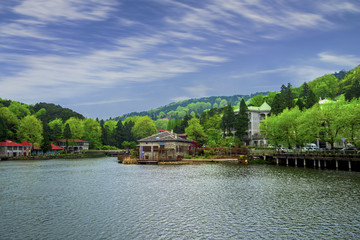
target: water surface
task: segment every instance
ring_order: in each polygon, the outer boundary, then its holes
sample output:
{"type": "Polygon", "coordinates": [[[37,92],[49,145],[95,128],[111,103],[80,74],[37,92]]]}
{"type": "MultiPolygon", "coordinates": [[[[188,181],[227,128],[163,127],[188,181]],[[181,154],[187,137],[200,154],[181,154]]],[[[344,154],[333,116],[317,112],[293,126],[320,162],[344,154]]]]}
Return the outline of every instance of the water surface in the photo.
{"type": "Polygon", "coordinates": [[[215,164],[171,166],[125,165],[118,164],[115,158],[33,161],[0,161],[0,239],[360,239],[360,172],[331,171],[280,166],[215,164]]]}

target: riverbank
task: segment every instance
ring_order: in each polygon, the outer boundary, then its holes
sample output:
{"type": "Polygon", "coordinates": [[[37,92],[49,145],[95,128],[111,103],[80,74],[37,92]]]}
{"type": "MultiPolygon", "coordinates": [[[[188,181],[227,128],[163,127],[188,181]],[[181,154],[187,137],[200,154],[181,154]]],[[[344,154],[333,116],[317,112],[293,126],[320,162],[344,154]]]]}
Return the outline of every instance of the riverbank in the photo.
{"type": "Polygon", "coordinates": [[[91,158],[98,158],[107,156],[104,154],[106,153],[79,153],[77,154],[64,154],[44,155],[39,155],[23,156],[10,158],[6,159],[2,159],[1,161],[7,161],[26,160],[42,160],[61,159],[72,159],[91,158]]]}

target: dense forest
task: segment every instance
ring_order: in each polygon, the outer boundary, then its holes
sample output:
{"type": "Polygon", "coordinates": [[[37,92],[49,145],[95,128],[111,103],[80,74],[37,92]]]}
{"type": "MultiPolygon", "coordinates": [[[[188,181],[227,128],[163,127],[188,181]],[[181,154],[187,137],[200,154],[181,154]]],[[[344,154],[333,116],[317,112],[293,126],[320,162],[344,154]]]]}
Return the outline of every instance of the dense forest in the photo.
{"type": "Polygon", "coordinates": [[[187,114],[194,116],[196,112],[199,114],[206,110],[210,110],[212,108],[223,108],[229,104],[233,106],[238,106],[242,98],[246,101],[258,95],[262,95],[264,96],[268,94],[268,92],[256,92],[256,93],[249,95],[218,96],[206,97],[195,99],[191,99],[175,102],[155,109],[151,109],[147,111],[139,112],[134,112],[130,113],[114,118],[114,120],[124,120],[129,117],[140,116],[149,116],[154,120],[164,118],[173,118],[177,117],[181,119],[187,114]]]}
{"type": "Polygon", "coordinates": [[[358,99],[360,95],[360,66],[347,72],[343,71],[332,74],[327,74],[295,88],[289,84],[281,86],[279,92],[256,93],[249,96],[212,97],[182,101],[140,113],[131,113],[114,119],[102,120],[87,118],[71,110],[54,104],[44,103],[29,105],[14,101],[0,98],[0,141],[8,139],[17,142],[24,141],[39,144],[45,152],[52,141],[60,139],[81,139],[89,141],[91,149],[134,148],[137,140],[154,134],[160,129],[172,130],[177,133],[186,133],[189,138],[208,146],[240,146],[248,124],[247,106],[260,106],[265,100],[271,107],[271,116],[262,125],[262,132],[272,143],[292,146],[313,140],[314,134],[325,134],[323,140],[332,144],[340,138],[346,138],[355,144],[359,144],[360,134],[359,112],[360,106],[358,99]],[[320,107],[318,103],[320,98],[327,99],[331,103],[338,99],[337,104],[320,107]],[[302,127],[297,133],[310,131],[308,135],[296,136],[291,135],[297,125],[302,127]],[[323,129],[324,123],[327,127],[334,123],[338,127],[323,129]],[[317,124],[317,128],[312,128],[317,124]],[[325,132],[330,130],[335,132],[325,132]]]}

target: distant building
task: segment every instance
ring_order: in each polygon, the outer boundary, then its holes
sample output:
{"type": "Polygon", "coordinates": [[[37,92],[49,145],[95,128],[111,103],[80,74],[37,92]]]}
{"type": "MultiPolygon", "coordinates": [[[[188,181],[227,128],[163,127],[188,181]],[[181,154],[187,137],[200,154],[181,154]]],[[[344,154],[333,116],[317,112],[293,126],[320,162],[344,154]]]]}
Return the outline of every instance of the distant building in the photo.
{"type": "MultiPolygon", "coordinates": [[[[45,154],[59,154],[61,150],[62,151],[66,149],[59,146],[52,144],[51,145],[51,149],[48,150],[45,154]]],[[[43,155],[44,154],[41,148],[39,146],[35,145],[33,149],[33,154],[39,155],[43,155]]]]}
{"type": "Polygon", "coordinates": [[[5,141],[0,142],[0,158],[8,158],[22,156],[30,156],[31,154],[31,152],[32,144],[27,142],[28,141],[24,141],[21,143],[16,143],[9,140],[5,140],[5,141]]]}
{"type": "MultiPolygon", "coordinates": [[[[268,144],[266,139],[261,134],[259,128],[260,122],[264,120],[266,116],[270,115],[271,108],[265,101],[260,107],[250,106],[248,108],[248,116],[249,120],[248,127],[246,134],[243,139],[248,146],[267,146],[268,144]]],[[[237,112],[234,114],[238,114],[237,112]]]]}
{"type": "Polygon", "coordinates": [[[162,161],[163,160],[175,160],[189,154],[189,151],[191,147],[195,146],[195,142],[191,140],[186,138],[186,135],[179,135],[172,132],[164,131],[157,134],[138,140],[139,146],[140,158],[144,160],[162,161]]]}
{"type": "MultiPolygon", "coordinates": [[[[78,139],[68,139],[68,147],[67,151],[72,152],[78,152],[82,150],[88,150],[89,148],[89,142],[87,141],[82,140],[78,139]]],[[[55,143],[56,145],[61,147],[65,149],[66,147],[66,139],[62,139],[60,140],[56,140],[55,143]]]]}

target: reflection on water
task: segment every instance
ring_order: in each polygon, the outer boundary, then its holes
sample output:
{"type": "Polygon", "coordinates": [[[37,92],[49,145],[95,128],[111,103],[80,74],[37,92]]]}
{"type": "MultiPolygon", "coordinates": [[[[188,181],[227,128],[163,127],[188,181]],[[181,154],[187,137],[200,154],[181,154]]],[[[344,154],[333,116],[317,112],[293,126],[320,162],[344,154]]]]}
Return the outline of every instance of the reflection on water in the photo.
{"type": "Polygon", "coordinates": [[[218,164],[173,166],[157,166],[123,165],[117,163],[115,157],[101,159],[33,161],[18,161],[0,162],[0,227],[0,239],[358,239],[360,235],[360,172],[341,172],[288,167],[266,166],[259,165],[251,166],[218,164]]]}

